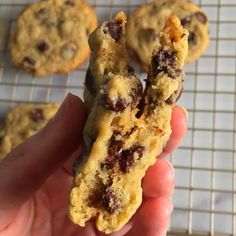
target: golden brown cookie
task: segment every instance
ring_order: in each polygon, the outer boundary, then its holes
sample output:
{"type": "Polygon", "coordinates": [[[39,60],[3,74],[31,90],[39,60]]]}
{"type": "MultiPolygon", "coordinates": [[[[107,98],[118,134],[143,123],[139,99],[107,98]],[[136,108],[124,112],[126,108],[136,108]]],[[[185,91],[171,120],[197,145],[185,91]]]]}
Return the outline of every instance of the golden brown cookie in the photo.
{"type": "Polygon", "coordinates": [[[186,63],[191,63],[198,59],[203,54],[207,48],[209,43],[208,22],[207,16],[205,14],[202,9],[192,2],[188,0],[156,0],[150,3],[145,4],[137,8],[129,17],[127,28],[127,42],[128,48],[132,56],[134,56],[141,64],[143,68],[147,71],[148,65],[149,67],[153,50],[160,42],[160,32],[163,28],[168,17],[174,15],[181,19],[182,24],[189,32],[188,45],[189,43],[189,51],[186,59],[186,63]]]}
{"type": "Polygon", "coordinates": [[[18,105],[14,107],[7,113],[5,117],[4,122],[0,128],[0,160],[4,158],[11,150],[31,136],[38,131],[54,116],[60,105],[56,103],[53,103],[44,105],[34,104],[24,104],[18,105]]]}
{"type": "Polygon", "coordinates": [[[12,60],[18,67],[31,74],[38,76],[45,76],[54,73],[66,73],[74,69],[84,62],[88,57],[90,52],[88,44],[88,38],[90,33],[96,28],[97,20],[94,10],[88,5],[85,0],[43,0],[30,5],[21,13],[17,20],[15,33],[14,31],[11,41],[11,54],[12,60]]]}

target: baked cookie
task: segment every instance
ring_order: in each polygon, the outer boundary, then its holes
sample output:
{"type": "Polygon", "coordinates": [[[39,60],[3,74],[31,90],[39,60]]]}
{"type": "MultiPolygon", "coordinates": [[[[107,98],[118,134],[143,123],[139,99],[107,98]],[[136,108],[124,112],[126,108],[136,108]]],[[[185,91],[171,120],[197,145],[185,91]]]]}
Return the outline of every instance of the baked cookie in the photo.
{"type": "Polygon", "coordinates": [[[74,69],[84,62],[88,57],[90,52],[88,42],[89,34],[97,27],[97,19],[94,10],[87,4],[85,0],[42,0],[38,2],[30,5],[20,14],[16,24],[16,29],[12,36],[11,43],[11,54],[12,60],[18,67],[31,74],[38,76],[45,76],[54,73],[66,73],[74,69]]]}
{"type": "Polygon", "coordinates": [[[182,91],[183,79],[183,67],[188,48],[187,42],[188,34],[187,30],[182,27],[179,19],[173,16],[168,19],[164,30],[161,34],[161,44],[155,49],[152,59],[151,67],[148,76],[145,90],[143,91],[141,83],[128,63],[125,47],[126,43],[125,36],[126,15],[122,12],[117,15],[113,21],[104,23],[89,37],[89,44],[92,52],[85,85],[85,94],[84,98],[89,111],[88,119],[84,129],[84,141],[86,145],[86,150],[82,157],[75,164],[75,173],[74,184],[70,194],[69,216],[74,223],[83,226],[91,219],[95,220],[96,226],[101,232],[110,233],[116,231],[125,225],[135,212],[142,202],[142,194],[141,181],[148,167],[156,162],[156,155],[160,154],[171,133],[170,123],[172,108],[182,91]]]}
{"type": "Polygon", "coordinates": [[[167,19],[171,15],[176,15],[179,19],[180,17],[182,25],[189,31],[188,45],[189,43],[189,51],[186,59],[186,63],[191,63],[200,57],[204,53],[207,48],[209,43],[208,22],[207,16],[204,14],[203,10],[189,0],[155,0],[155,1],[141,6],[134,11],[129,17],[127,25],[127,44],[130,52],[141,64],[144,69],[147,70],[150,63],[153,50],[160,41],[160,33],[167,19]]]}
{"type": "Polygon", "coordinates": [[[52,103],[50,104],[42,105],[24,104],[18,105],[11,109],[6,115],[3,123],[0,129],[0,160],[4,158],[13,148],[24,141],[29,137],[39,130],[54,116],[60,105],[56,103],[52,103]]]}

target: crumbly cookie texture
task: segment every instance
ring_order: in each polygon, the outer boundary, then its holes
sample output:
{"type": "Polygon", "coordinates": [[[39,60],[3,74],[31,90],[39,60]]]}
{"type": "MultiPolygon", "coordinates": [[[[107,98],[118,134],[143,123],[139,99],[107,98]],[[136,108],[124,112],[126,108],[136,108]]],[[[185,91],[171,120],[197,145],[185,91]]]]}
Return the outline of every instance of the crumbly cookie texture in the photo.
{"type": "Polygon", "coordinates": [[[156,1],[138,7],[129,17],[127,25],[127,44],[130,54],[140,62],[146,72],[150,63],[153,50],[160,42],[160,32],[163,28],[168,17],[174,15],[181,19],[181,23],[189,32],[188,42],[189,46],[188,54],[185,63],[191,63],[198,59],[205,51],[209,44],[208,20],[202,9],[192,2],[188,0],[154,0],[156,1]]]}
{"type": "Polygon", "coordinates": [[[31,136],[42,128],[55,114],[59,107],[59,104],[55,103],[43,105],[24,104],[18,105],[12,108],[6,115],[3,123],[0,128],[0,160],[4,158],[11,150],[31,136]]]}
{"type": "Polygon", "coordinates": [[[99,231],[110,233],[118,230],[126,224],[140,205],[142,200],[142,194],[141,181],[148,167],[155,163],[157,155],[160,154],[171,133],[170,123],[172,108],[181,93],[183,84],[183,67],[188,48],[187,40],[188,32],[181,25],[179,19],[173,16],[169,18],[161,35],[161,44],[154,52],[145,90],[143,91],[141,83],[128,63],[125,47],[126,43],[125,34],[126,15],[121,12],[110,22],[103,23],[89,38],[89,43],[92,51],[89,68],[86,78],[84,96],[89,113],[84,130],[84,141],[86,145],[86,150],[84,154],[75,164],[75,174],[74,183],[70,195],[69,216],[74,223],[84,227],[88,220],[95,220],[96,226],[99,231]]]}
{"type": "Polygon", "coordinates": [[[43,0],[30,5],[21,13],[17,20],[16,29],[12,36],[11,43],[11,56],[12,60],[18,67],[31,74],[38,76],[44,76],[56,73],[66,73],[74,69],[84,62],[88,57],[90,53],[88,42],[89,34],[97,27],[97,19],[94,11],[85,0],[43,0]]]}

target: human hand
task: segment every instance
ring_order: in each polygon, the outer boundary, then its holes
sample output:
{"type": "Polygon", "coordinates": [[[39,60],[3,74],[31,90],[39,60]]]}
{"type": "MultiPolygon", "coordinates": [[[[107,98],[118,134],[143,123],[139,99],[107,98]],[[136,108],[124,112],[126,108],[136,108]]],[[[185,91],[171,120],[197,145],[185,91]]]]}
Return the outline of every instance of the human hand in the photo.
{"type": "MultiPolygon", "coordinates": [[[[39,132],[13,150],[0,164],[0,236],[23,236],[27,235],[38,236],[60,235],[67,236],[99,236],[104,235],[96,230],[93,223],[89,222],[84,228],[74,225],[68,218],[67,212],[69,192],[73,178],[71,170],[73,161],[83,151],[77,147],[81,146],[83,128],[86,118],[84,106],[81,100],[77,97],[69,94],[54,118],[39,132]]],[[[179,144],[187,129],[187,113],[180,107],[176,106],[173,110],[171,123],[173,132],[169,141],[160,157],[154,165],[149,168],[143,180],[143,202],[139,209],[128,224],[118,232],[111,234],[113,236],[120,236],[124,235],[131,236],[162,236],[166,234],[167,229],[172,209],[172,204],[170,200],[174,186],[173,168],[171,164],[163,159],[166,155],[170,154],[179,144]]]]}

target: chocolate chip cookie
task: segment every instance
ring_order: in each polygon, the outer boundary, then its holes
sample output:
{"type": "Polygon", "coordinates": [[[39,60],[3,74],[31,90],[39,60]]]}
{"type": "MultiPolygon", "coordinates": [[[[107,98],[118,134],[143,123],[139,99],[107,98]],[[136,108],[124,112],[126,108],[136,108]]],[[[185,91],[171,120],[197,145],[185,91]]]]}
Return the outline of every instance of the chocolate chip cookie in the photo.
{"type": "Polygon", "coordinates": [[[84,227],[88,220],[94,220],[98,230],[107,233],[117,231],[125,225],[136,211],[142,202],[142,194],[141,181],[148,167],[155,163],[157,155],[160,154],[171,133],[170,123],[172,108],[181,94],[183,87],[183,67],[188,48],[188,31],[182,27],[179,19],[173,16],[169,18],[161,35],[160,44],[154,50],[145,89],[143,90],[141,83],[128,63],[126,52],[126,37],[125,33],[126,15],[121,12],[110,22],[103,23],[89,38],[89,43],[91,50],[91,57],[85,83],[84,99],[89,112],[83,135],[86,149],[82,157],[78,158],[74,167],[75,175],[73,187],[70,194],[69,216],[74,223],[84,227]]]}
{"type": "Polygon", "coordinates": [[[127,28],[127,43],[129,51],[141,64],[146,71],[151,62],[152,51],[160,41],[160,33],[167,19],[171,15],[175,15],[181,19],[181,23],[189,32],[188,45],[189,43],[189,51],[186,59],[186,63],[191,63],[198,59],[203,54],[207,48],[209,43],[208,20],[203,10],[189,0],[154,0],[156,1],[138,7],[129,17],[127,28]]]}
{"type": "Polygon", "coordinates": [[[88,38],[90,33],[96,28],[97,20],[94,10],[87,4],[85,0],[42,0],[29,6],[22,12],[17,20],[16,29],[12,36],[11,43],[11,54],[12,60],[18,67],[31,74],[38,76],[45,76],[54,73],[66,73],[74,69],[84,62],[88,57],[90,52],[88,44],[88,38]]]}
{"type": "Polygon", "coordinates": [[[31,136],[36,132],[42,128],[55,114],[59,107],[59,104],[55,103],[43,105],[24,104],[18,105],[11,109],[6,115],[3,123],[0,128],[0,160],[4,158],[13,148],[24,141],[31,136]]]}

